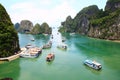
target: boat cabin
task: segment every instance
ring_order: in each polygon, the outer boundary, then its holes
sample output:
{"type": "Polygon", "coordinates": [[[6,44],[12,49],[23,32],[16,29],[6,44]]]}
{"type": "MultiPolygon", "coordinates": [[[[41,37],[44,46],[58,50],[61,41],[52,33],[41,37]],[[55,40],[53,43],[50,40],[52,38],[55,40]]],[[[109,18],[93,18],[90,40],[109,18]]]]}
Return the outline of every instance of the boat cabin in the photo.
{"type": "Polygon", "coordinates": [[[94,69],[99,70],[102,68],[101,64],[95,61],[87,60],[86,61],[85,59],[84,64],[94,69]]]}

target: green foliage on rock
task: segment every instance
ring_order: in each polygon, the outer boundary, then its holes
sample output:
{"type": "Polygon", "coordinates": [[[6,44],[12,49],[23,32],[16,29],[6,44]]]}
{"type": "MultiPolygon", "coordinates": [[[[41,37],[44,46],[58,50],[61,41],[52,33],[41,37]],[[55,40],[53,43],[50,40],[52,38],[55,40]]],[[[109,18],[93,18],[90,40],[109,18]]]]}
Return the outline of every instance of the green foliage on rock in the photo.
{"type": "Polygon", "coordinates": [[[23,20],[20,22],[20,26],[17,31],[21,33],[27,33],[27,34],[31,33],[31,32],[33,28],[33,23],[31,21],[27,20],[23,20]]]}
{"type": "Polygon", "coordinates": [[[88,28],[89,27],[87,27],[89,22],[88,21],[89,19],[94,17],[95,14],[99,12],[99,10],[97,6],[96,5],[92,5],[87,7],[86,7],[81,10],[75,17],[76,18],[72,19],[71,16],[69,16],[65,19],[67,20],[63,22],[60,24],[64,27],[60,27],[60,30],[58,31],[63,32],[68,32],[73,33],[71,32],[84,33],[85,32],[86,33],[88,28]]]}
{"type": "Polygon", "coordinates": [[[47,34],[51,34],[52,32],[52,28],[50,28],[48,24],[45,22],[41,25],[41,32],[47,34]]]}
{"type": "MultiPolygon", "coordinates": [[[[100,34],[96,36],[102,39],[109,39],[113,40],[116,39],[120,39],[120,35],[119,37],[120,34],[119,31],[120,29],[119,24],[119,20],[120,14],[119,16],[120,12],[120,9],[119,9],[115,11],[111,13],[110,13],[106,16],[103,17],[90,20],[90,28],[91,26],[95,28],[96,26],[99,30],[99,32],[100,34]]],[[[94,33],[93,35],[87,34],[92,37],[93,37],[95,33],[94,31],[93,33],[94,33]]]]}
{"type": "Polygon", "coordinates": [[[68,19],[68,16],[66,20],[67,21],[65,21],[61,23],[62,27],[60,27],[59,31],[62,32],[74,32],[89,36],[90,37],[98,38],[103,39],[116,40],[120,40],[120,24],[119,26],[120,22],[119,23],[120,19],[120,0],[108,0],[105,7],[105,11],[102,10],[104,9],[97,9],[99,8],[95,5],[89,6],[84,8],[76,15],[74,19],[68,19]]]}
{"type": "Polygon", "coordinates": [[[115,10],[120,9],[120,0],[108,0],[105,7],[105,11],[109,11],[110,12],[117,11],[115,10]]]}
{"type": "Polygon", "coordinates": [[[35,24],[35,25],[31,32],[33,34],[38,34],[42,33],[40,28],[40,24],[36,23],[38,24],[35,24]]]}
{"type": "Polygon", "coordinates": [[[73,23],[73,18],[72,20],[71,16],[68,16],[66,19],[66,21],[61,23],[63,27],[61,27],[60,26],[59,31],[63,33],[64,32],[73,32],[74,28],[73,23]]]}
{"type": "MultiPolygon", "coordinates": [[[[92,19],[90,20],[90,24],[94,25],[92,26],[97,26],[98,25],[103,28],[111,25],[115,22],[115,19],[118,15],[119,17],[119,11],[117,11],[112,13],[111,13],[106,16],[99,18],[100,17],[96,17],[96,19],[92,19]]],[[[103,14],[104,16],[104,13],[103,14]]],[[[98,15],[99,15],[99,14],[98,13],[98,15]]]]}
{"type": "Polygon", "coordinates": [[[45,22],[41,25],[37,23],[37,25],[36,23],[31,32],[33,34],[43,34],[41,33],[47,34],[51,34],[52,32],[52,28],[50,28],[48,24],[45,22]]]}
{"type": "Polygon", "coordinates": [[[20,50],[19,45],[18,36],[16,30],[15,30],[13,25],[8,14],[7,13],[4,7],[0,4],[0,57],[5,57],[13,55],[14,53],[20,50]]]}
{"type": "Polygon", "coordinates": [[[93,16],[93,15],[100,10],[98,9],[97,5],[92,5],[87,7],[86,7],[81,10],[78,14],[78,15],[85,14],[89,16],[93,16]]]}

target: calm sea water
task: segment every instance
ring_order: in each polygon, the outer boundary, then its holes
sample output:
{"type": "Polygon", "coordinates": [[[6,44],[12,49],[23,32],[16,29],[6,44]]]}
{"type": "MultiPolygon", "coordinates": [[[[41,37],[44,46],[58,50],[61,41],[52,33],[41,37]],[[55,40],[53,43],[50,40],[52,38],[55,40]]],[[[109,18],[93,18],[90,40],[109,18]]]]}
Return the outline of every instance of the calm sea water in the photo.
{"type": "Polygon", "coordinates": [[[13,78],[15,80],[120,80],[120,43],[118,43],[107,41],[100,40],[88,38],[88,37],[77,35],[78,34],[73,35],[65,34],[61,35],[60,32],[57,36],[57,30],[54,29],[53,34],[53,39],[50,38],[50,36],[38,35],[23,34],[19,34],[19,36],[20,46],[23,47],[27,44],[29,43],[37,46],[40,47],[51,39],[53,43],[52,48],[50,49],[43,50],[42,54],[37,58],[32,59],[26,58],[20,58],[11,62],[7,62],[2,64],[0,64],[0,78],[9,77],[13,78]],[[102,70],[98,71],[95,70],[83,65],[83,61],[87,59],[95,60],[102,64],[102,70]],[[66,38],[66,40],[64,43],[68,45],[68,49],[66,50],[61,50],[55,47],[61,43],[61,39],[62,37],[66,38]],[[51,52],[54,52],[55,56],[55,58],[53,62],[49,63],[47,63],[45,59],[47,54],[51,52]],[[31,41],[34,37],[35,41],[31,41]]]}

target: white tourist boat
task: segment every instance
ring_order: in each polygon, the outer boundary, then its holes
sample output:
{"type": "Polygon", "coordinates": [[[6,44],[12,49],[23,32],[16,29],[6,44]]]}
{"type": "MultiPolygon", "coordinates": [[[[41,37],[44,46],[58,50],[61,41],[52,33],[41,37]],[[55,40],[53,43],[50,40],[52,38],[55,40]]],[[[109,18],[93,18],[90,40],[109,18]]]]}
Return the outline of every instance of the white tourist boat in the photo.
{"type": "Polygon", "coordinates": [[[20,54],[20,57],[29,58],[35,58],[39,56],[39,54],[43,53],[42,52],[42,49],[40,48],[35,47],[33,48],[34,47],[27,49],[29,48],[27,48],[23,50],[20,54]]]}
{"type": "Polygon", "coordinates": [[[86,60],[85,59],[84,64],[94,69],[98,70],[102,69],[102,68],[101,64],[95,61],[90,60],[86,60]]]}

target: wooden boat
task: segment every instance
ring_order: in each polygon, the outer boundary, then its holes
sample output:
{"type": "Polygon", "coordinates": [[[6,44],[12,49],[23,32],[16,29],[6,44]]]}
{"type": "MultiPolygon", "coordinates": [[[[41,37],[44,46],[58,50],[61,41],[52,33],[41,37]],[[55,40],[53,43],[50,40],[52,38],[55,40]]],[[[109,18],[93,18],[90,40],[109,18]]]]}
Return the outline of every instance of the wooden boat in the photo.
{"type": "Polygon", "coordinates": [[[45,49],[51,48],[51,44],[45,44],[45,46],[44,44],[42,48],[45,49]]]}
{"type": "Polygon", "coordinates": [[[70,35],[75,35],[74,31],[73,33],[70,33],[70,35]]]}
{"type": "Polygon", "coordinates": [[[41,48],[33,47],[35,48],[30,48],[25,50],[20,53],[20,57],[27,58],[35,58],[39,56],[39,54],[43,53],[42,52],[42,49],[41,48]]]}
{"type": "Polygon", "coordinates": [[[50,62],[54,60],[55,56],[53,53],[49,53],[46,57],[46,61],[50,62]]]}
{"type": "Polygon", "coordinates": [[[67,45],[65,44],[60,44],[56,46],[58,47],[57,48],[65,50],[67,49],[67,45]]]}
{"type": "Polygon", "coordinates": [[[62,42],[65,42],[65,39],[62,39],[62,42]]]}
{"type": "Polygon", "coordinates": [[[86,60],[85,59],[84,64],[94,69],[98,70],[102,69],[102,68],[101,64],[95,61],[90,60],[86,60]]]}
{"type": "Polygon", "coordinates": [[[65,40],[65,37],[62,37],[62,42],[65,42],[66,38],[65,40]]]}
{"type": "Polygon", "coordinates": [[[48,34],[43,33],[44,36],[48,36],[48,34]]]}
{"type": "Polygon", "coordinates": [[[51,38],[53,39],[53,35],[51,38]]]}
{"type": "Polygon", "coordinates": [[[52,45],[52,41],[50,41],[47,43],[52,45]]]}
{"type": "Polygon", "coordinates": [[[50,41],[46,44],[42,46],[44,47],[41,48],[46,49],[51,48],[52,44],[52,41],[50,41]]]}
{"type": "Polygon", "coordinates": [[[30,44],[27,44],[25,47],[27,49],[32,48],[36,47],[30,44]]]}
{"type": "Polygon", "coordinates": [[[52,40],[53,39],[53,35],[51,35],[52,40]]]}
{"type": "Polygon", "coordinates": [[[35,39],[31,39],[31,41],[35,41],[35,39]]]}

